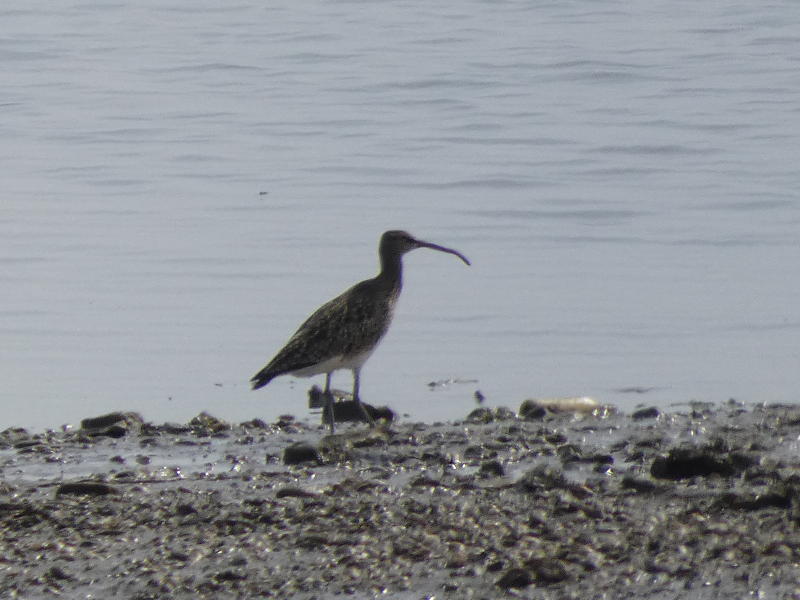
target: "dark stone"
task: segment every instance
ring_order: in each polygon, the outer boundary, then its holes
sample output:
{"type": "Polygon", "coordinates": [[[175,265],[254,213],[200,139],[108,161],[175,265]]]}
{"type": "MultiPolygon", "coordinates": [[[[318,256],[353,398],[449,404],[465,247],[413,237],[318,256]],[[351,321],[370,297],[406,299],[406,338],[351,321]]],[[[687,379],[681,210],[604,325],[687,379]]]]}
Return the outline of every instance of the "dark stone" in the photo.
{"type": "Polygon", "coordinates": [[[280,499],[281,498],[293,497],[300,498],[306,498],[315,497],[316,494],[298,487],[292,486],[288,486],[282,488],[276,492],[276,498],[280,499]]]}
{"type": "Polygon", "coordinates": [[[272,426],[281,430],[295,432],[299,431],[298,423],[297,425],[294,415],[281,415],[272,425],[272,426]]]}
{"type": "Polygon", "coordinates": [[[581,449],[577,446],[573,444],[566,444],[559,446],[555,451],[563,463],[574,462],[579,461],[582,457],[581,449]]]}
{"type": "Polygon", "coordinates": [[[520,405],[519,414],[520,418],[527,420],[542,420],[547,414],[548,410],[533,400],[527,399],[520,405]]]}
{"type": "Polygon", "coordinates": [[[228,582],[241,581],[247,578],[245,574],[239,573],[235,571],[229,570],[225,570],[215,575],[214,578],[217,582],[228,582]]]}
{"type": "Polygon", "coordinates": [[[725,493],[713,504],[717,508],[728,508],[749,511],[753,511],[770,508],[790,509],[792,506],[793,497],[797,497],[797,491],[783,485],[779,485],[771,488],[764,493],[759,494],[735,493],[725,493]]]}
{"type": "Polygon", "coordinates": [[[128,432],[128,428],[118,425],[114,425],[104,430],[103,435],[113,438],[117,439],[125,436],[128,432]]]}
{"type": "MultiPolygon", "coordinates": [[[[368,422],[362,411],[354,401],[350,400],[338,401],[333,404],[334,419],[336,423],[349,422],[368,422]]],[[[388,422],[393,422],[395,418],[394,412],[387,407],[376,407],[362,402],[361,404],[370,416],[376,421],[384,420],[388,422]]],[[[322,409],[322,421],[323,425],[329,425],[329,420],[327,411],[322,409]]]]}
{"type": "Polygon", "coordinates": [[[158,427],[156,433],[163,433],[173,435],[178,435],[191,432],[193,428],[188,425],[177,423],[165,423],[158,427]]]}
{"type": "Polygon", "coordinates": [[[474,424],[486,424],[494,421],[494,416],[491,409],[487,407],[479,407],[470,412],[465,419],[466,422],[474,424]]]}
{"type": "Polygon", "coordinates": [[[560,433],[556,432],[545,436],[545,441],[553,445],[558,445],[566,443],[569,439],[564,435],[560,433]]]}
{"type": "Polygon", "coordinates": [[[223,420],[222,420],[204,411],[190,420],[189,424],[196,433],[218,433],[229,430],[231,429],[231,425],[223,420]]]}
{"type": "Polygon", "coordinates": [[[17,450],[23,450],[39,446],[43,446],[42,441],[37,439],[32,440],[28,440],[16,443],[13,447],[17,450]]]}
{"type": "Polygon", "coordinates": [[[729,477],[739,474],[754,463],[754,459],[741,453],[730,452],[723,442],[715,441],[703,447],[687,447],[673,448],[667,455],[656,458],[651,467],[651,475],[657,478],[677,480],[699,476],[719,475],[725,477],[729,477]]]}
{"type": "Polygon", "coordinates": [[[121,412],[114,412],[96,417],[83,419],[81,422],[81,429],[101,429],[109,427],[125,420],[125,415],[121,412]]]}
{"type": "Polygon", "coordinates": [[[608,474],[611,470],[611,465],[606,463],[595,463],[592,468],[593,472],[600,474],[608,474]]]}
{"type": "Polygon", "coordinates": [[[293,465],[310,462],[321,464],[321,458],[316,448],[304,442],[299,442],[285,448],[283,458],[284,465],[293,465]]]}
{"type": "Polygon", "coordinates": [[[466,448],[463,453],[464,458],[469,459],[480,459],[484,457],[487,453],[486,449],[481,445],[471,445],[466,448]]]}
{"type": "Polygon", "coordinates": [[[568,487],[568,482],[560,469],[546,464],[539,464],[523,474],[518,481],[516,485],[524,491],[533,492],[553,488],[563,488],[568,487]]]}
{"type": "Polygon", "coordinates": [[[534,582],[534,578],[530,572],[524,569],[515,567],[510,569],[504,573],[496,583],[497,586],[504,589],[517,588],[517,589],[526,587],[530,585],[534,582]]]}
{"type": "Polygon", "coordinates": [[[432,478],[425,474],[423,474],[409,482],[409,485],[413,487],[437,487],[441,486],[441,482],[438,480],[432,478]]]}
{"type": "Polygon", "coordinates": [[[78,495],[100,496],[117,493],[115,489],[107,484],[94,482],[74,482],[61,484],[57,489],[56,494],[61,495],[65,494],[78,495]]]}
{"type": "Polygon", "coordinates": [[[68,581],[74,578],[58,566],[53,566],[48,570],[47,574],[48,578],[57,580],[68,581]]]}
{"type": "Polygon", "coordinates": [[[24,428],[16,427],[12,428],[8,428],[0,432],[0,449],[5,449],[15,445],[25,440],[29,439],[30,435],[24,428]]]}
{"type": "Polygon", "coordinates": [[[517,417],[512,410],[502,406],[500,407],[491,408],[485,407],[480,407],[470,412],[467,416],[465,420],[468,423],[479,424],[485,424],[497,421],[513,420],[517,417]]]}
{"type": "MultiPolygon", "coordinates": [[[[381,435],[368,435],[351,440],[352,448],[366,448],[386,445],[386,438],[381,435]]],[[[366,430],[369,432],[374,430],[366,430]]],[[[380,430],[375,430],[373,431],[377,432],[380,430]]]]}
{"type": "Polygon", "coordinates": [[[176,514],[179,516],[187,516],[198,512],[196,508],[189,504],[183,503],[176,506],[176,514]]]}
{"type": "Polygon", "coordinates": [[[314,533],[308,533],[299,536],[294,543],[299,547],[302,548],[315,550],[330,543],[330,539],[326,535],[314,533]]]}
{"type": "Polygon", "coordinates": [[[479,472],[480,475],[486,477],[499,476],[503,476],[505,473],[503,466],[499,460],[489,460],[483,462],[480,467],[479,472]]]}
{"type": "Polygon", "coordinates": [[[526,562],[526,565],[533,573],[535,581],[542,583],[548,584],[561,582],[568,578],[568,573],[561,561],[551,558],[535,558],[526,562]]]}
{"type": "Polygon", "coordinates": [[[629,489],[641,493],[647,493],[655,491],[657,488],[656,484],[648,480],[638,478],[628,475],[622,478],[621,487],[624,489],[629,489]]]}
{"type": "Polygon", "coordinates": [[[655,418],[659,417],[661,414],[659,410],[655,407],[648,407],[637,410],[630,416],[634,420],[641,420],[655,418]]]}
{"type": "Polygon", "coordinates": [[[143,422],[142,417],[136,413],[130,412],[114,412],[92,418],[86,418],[81,421],[81,428],[82,432],[91,437],[98,437],[102,436],[114,438],[119,438],[123,437],[133,430],[141,430],[143,422]]]}
{"type": "Polygon", "coordinates": [[[614,463],[614,459],[612,455],[608,454],[603,454],[599,453],[591,456],[591,461],[596,464],[610,465],[614,463]]]}
{"type": "Polygon", "coordinates": [[[389,408],[385,406],[376,407],[369,405],[365,405],[368,411],[375,421],[380,421],[382,420],[390,423],[395,421],[395,413],[389,408]]]}
{"type": "Polygon", "coordinates": [[[504,567],[504,563],[501,559],[490,563],[486,567],[486,572],[499,572],[504,567]]]}
{"type": "Polygon", "coordinates": [[[186,562],[190,560],[190,556],[182,551],[172,550],[168,556],[169,559],[181,562],[186,562]]]}
{"type": "Polygon", "coordinates": [[[499,421],[512,420],[516,419],[516,415],[513,411],[508,408],[504,406],[498,406],[494,410],[495,419],[499,421]]]}

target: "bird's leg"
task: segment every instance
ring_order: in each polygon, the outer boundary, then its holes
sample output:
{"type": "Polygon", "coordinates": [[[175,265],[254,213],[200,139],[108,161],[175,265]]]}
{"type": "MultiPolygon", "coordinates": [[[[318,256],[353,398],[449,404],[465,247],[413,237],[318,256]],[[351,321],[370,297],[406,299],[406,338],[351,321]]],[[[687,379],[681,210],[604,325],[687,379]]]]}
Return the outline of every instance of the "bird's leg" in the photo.
{"type": "Polygon", "coordinates": [[[323,394],[325,399],[325,407],[324,409],[328,415],[331,434],[333,434],[335,430],[334,420],[334,416],[333,395],[330,390],[330,386],[332,373],[327,373],[325,387],[323,394]]]}
{"type": "Polygon", "coordinates": [[[366,409],[360,400],[359,394],[360,380],[360,369],[353,369],[353,399],[357,407],[360,409],[366,420],[373,428],[376,424],[372,416],[366,409]]]}

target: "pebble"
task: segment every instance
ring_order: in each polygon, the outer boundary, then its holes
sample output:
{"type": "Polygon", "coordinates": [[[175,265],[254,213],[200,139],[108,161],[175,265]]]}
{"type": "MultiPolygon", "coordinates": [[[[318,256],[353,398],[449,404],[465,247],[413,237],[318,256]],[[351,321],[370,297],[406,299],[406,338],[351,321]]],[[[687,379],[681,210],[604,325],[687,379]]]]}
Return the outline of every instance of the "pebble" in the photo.
{"type": "Polygon", "coordinates": [[[327,597],[435,597],[636,598],[745,597],[764,589],[774,597],[790,597],[800,587],[798,529],[800,522],[800,463],[795,446],[800,434],[800,408],[789,406],[696,405],[683,412],[662,413],[663,418],[638,420],[614,412],[549,414],[536,421],[490,413],[492,421],[451,424],[402,423],[374,432],[358,424],[329,437],[321,426],[281,417],[281,425],[246,422],[235,426],[207,414],[184,426],[146,424],[113,441],[75,431],[33,433],[11,430],[1,431],[0,542],[7,548],[0,577],[0,597],[169,597],[175,600],[256,597],[304,600],[327,597]],[[63,481],[63,473],[91,472],[92,480],[63,481]],[[132,470],[116,473],[123,462],[132,470]]]}
{"type": "Polygon", "coordinates": [[[91,418],[86,418],[81,421],[81,432],[89,436],[94,437],[102,436],[114,438],[120,438],[132,432],[137,432],[141,431],[143,420],[140,414],[133,412],[114,412],[91,418]]]}
{"type": "Polygon", "coordinates": [[[66,495],[68,494],[75,495],[102,496],[117,493],[115,489],[111,486],[103,483],[89,482],[74,482],[60,484],[56,491],[56,495],[66,495]]]}
{"type": "Polygon", "coordinates": [[[296,465],[304,463],[312,463],[321,464],[322,460],[316,448],[308,443],[299,442],[286,447],[283,456],[283,463],[287,465],[296,465]]]}
{"type": "Polygon", "coordinates": [[[293,486],[287,486],[280,489],[276,492],[276,497],[277,499],[290,497],[295,498],[311,498],[317,496],[317,494],[301,488],[293,486]]]}
{"type": "Polygon", "coordinates": [[[641,420],[658,418],[662,413],[655,407],[646,407],[638,410],[631,414],[631,418],[634,420],[641,420]]]}
{"type": "Polygon", "coordinates": [[[524,588],[530,585],[534,582],[534,578],[531,572],[525,569],[515,567],[508,570],[497,580],[496,584],[497,586],[505,589],[514,588],[524,588]]]}
{"type": "Polygon", "coordinates": [[[663,479],[683,479],[701,476],[718,475],[724,477],[729,477],[742,473],[745,468],[755,463],[755,459],[743,453],[730,451],[727,447],[716,445],[712,443],[701,447],[691,446],[684,446],[672,448],[666,456],[657,457],[654,461],[651,468],[651,475],[656,478],[663,479]]]}

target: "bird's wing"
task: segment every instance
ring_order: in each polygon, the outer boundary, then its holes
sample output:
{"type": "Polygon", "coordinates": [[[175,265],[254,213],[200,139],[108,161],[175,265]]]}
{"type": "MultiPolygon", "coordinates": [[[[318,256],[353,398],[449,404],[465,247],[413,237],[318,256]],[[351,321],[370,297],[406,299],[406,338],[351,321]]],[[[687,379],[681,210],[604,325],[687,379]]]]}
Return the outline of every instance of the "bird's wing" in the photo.
{"type": "Polygon", "coordinates": [[[254,379],[269,379],[314,365],[331,358],[350,355],[375,345],[385,333],[391,318],[391,305],[376,300],[372,288],[372,279],[360,283],[323,305],[307,318],[285,345],[254,379]]]}

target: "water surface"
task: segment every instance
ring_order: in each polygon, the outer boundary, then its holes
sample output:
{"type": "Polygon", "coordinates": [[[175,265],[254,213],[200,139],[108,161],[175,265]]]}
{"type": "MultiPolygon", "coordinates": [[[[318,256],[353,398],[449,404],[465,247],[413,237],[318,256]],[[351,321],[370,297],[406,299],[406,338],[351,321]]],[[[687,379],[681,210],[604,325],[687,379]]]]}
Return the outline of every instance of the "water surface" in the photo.
{"type": "MultiPolygon", "coordinates": [[[[381,231],[402,227],[425,239],[458,248],[474,262],[469,269],[453,257],[421,250],[408,256],[405,288],[393,329],[363,371],[363,398],[424,420],[459,418],[471,407],[478,388],[491,404],[515,405],[529,396],[588,395],[629,408],[640,402],[665,406],[690,399],[796,402],[800,373],[798,142],[800,91],[794,3],[725,1],[701,7],[693,3],[467,1],[444,6],[421,2],[254,3],[104,2],[61,4],[9,1],[0,8],[0,160],[4,171],[0,189],[0,367],[3,383],[0,426],[51,427],[112,409],[139,409],[148,420],[186,420],[203,409],[230,420],[304,413],[308,380],[280,379],[256,393],[246,383],[316,306],[377,270],[376,244],[381,231]],[[428,382],[449,379],[478,380],[430,391],[428,382]]],[[[335,385],[350,386],[345,372],[335,385]]]]}

